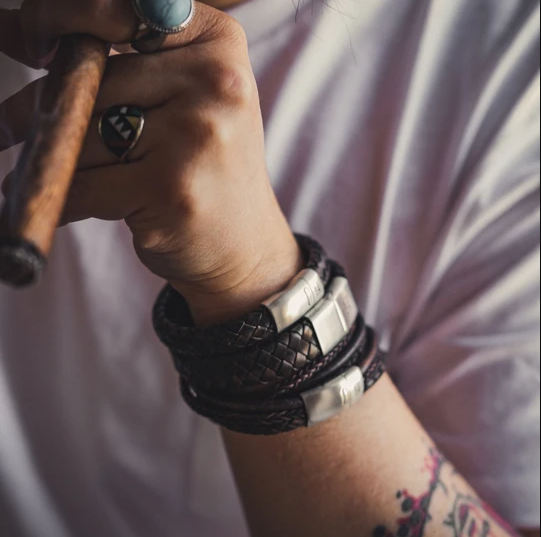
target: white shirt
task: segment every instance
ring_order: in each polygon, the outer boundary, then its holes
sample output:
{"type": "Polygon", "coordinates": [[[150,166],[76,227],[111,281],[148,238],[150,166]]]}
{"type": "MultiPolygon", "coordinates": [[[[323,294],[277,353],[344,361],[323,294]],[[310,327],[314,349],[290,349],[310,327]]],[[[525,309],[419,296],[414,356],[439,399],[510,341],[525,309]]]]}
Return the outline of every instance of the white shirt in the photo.
{"type": "MultiPolygon", "coordinates": [[[[346,266],[362,310],[383,335],[390,350],[392,375],[409,404],[436,442],[477,490],[516,526],[539,526],[540,477],[539,368],[539,2],[535,0],[354,0],[302,2],[287,0],[252,0],[231,11],[246,27],[266,125],[268,163],[272,180],[293,229],[315,236],[346,266]]],[[[171,360],[152,332],[149,312],[162,283],[146,272],[136,259],[125,224],[90,221],[60,231],[46,278],[38,287],[19,293],[0,287],[0,535],[22,537],[244,537],[248,535],[217,428],[192,414],[181,400],[171,360]]],[[[1,57],[0,98],[5,98],[31,78],[30,72],[1,57]]],[[[11,151],[0,156],[0,171],[7,174],[15,156],[11,151]]]]}

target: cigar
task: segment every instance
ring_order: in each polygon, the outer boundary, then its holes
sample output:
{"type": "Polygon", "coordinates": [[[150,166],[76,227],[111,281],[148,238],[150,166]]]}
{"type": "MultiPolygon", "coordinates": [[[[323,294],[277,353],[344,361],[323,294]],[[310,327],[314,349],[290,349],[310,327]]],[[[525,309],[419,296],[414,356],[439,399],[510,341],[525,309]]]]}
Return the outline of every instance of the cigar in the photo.
{"type": "Polygon", "coordinates": [[[37,282],[45,268],[53,243],[55,232],[61,219],[68,194],[81,152],[106,66],[110,49],[109,45],[91,36],[75,35],[62,38],[58,51],[51,66],[38,107],[32,132],[23,149],[15,170],[9,195],[2,209],[0,217],[0,280],[15,287],[27,286],[37,282]]]}

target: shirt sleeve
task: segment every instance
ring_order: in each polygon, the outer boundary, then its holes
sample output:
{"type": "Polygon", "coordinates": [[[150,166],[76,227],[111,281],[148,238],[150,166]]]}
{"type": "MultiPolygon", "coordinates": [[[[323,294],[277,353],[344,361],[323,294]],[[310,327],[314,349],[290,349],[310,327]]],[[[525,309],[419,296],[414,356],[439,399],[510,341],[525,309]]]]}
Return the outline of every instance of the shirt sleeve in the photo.
{"type": "Polygon", "coordinates": [[[512,523],[519,527],[540,527],[540,410],[539,189],[539,80],[538,76],[526,90],[494,140],[475,166],[474,179],[455,210],[443,239],[423,276],[423,284],[411,307],[399,336],[395,338],[391,371],[402,393],[433,439],[478,492],[512,523]]]}

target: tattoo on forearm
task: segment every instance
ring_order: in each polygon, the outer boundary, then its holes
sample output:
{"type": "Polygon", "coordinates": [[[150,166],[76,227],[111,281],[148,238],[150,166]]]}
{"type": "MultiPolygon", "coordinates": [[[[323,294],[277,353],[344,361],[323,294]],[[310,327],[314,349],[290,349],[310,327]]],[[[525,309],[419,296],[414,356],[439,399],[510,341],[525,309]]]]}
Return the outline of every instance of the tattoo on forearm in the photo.
{"type": "Polygon", "coordinates": [[[452,508],[446,520],[444,520],[442,530],[439,534],[451,537],[500,537],[504,535],[511,537],[519,537],[517,533],[505,522],[486,504],[474,496],[462,494],[452,483],[446,483],[442,476],[445,470],[450,470],[450,465],[436,448],[430,448],[424,470],[429,476],[428,490],[420,496],[414,496],[406,489],[399,491],[396,496],[402,514],[396,519],[396,529],[391,529],[387,526],[379,526],[373,532],[373,537],[429,537],[433,531],[427,531],[427,526],[434,522],[435,500],[437,493],[441,491],[452,508]]]}
{"type": "Polygon", "coordinates": [[[454,506],[445,524],[453,530],[453,537],[467,536],[468,537],[489,537],[494,535],[494,529],[499,527],[500,533],[503,530],[511,536],[518,537],[518,534],[506,523],[486,504],[478,499],[465,495],[457,494],[454,506]]]}

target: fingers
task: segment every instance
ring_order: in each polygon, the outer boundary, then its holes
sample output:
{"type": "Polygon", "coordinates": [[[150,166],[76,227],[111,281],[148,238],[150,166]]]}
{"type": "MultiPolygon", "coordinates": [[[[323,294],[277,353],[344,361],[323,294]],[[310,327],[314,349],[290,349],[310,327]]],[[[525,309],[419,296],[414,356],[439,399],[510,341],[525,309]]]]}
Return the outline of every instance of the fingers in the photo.
{"type": "MultiPolygon", "coordinates": [[[[170,121],[178,123],[182,121],[172,106],[165,106],[145,111],[145,126],[140,139],[129,155],[128,162],[122,163],[106,146],[100,135],[99,128],[100,116],[93,116],[79,162],[78,169],[73,181],[62,222],[63,224],[93,218],[108,220],[120,220],[125,219],[149,202],[149,192],[152,188],[151,181],[156,178],[157,167],[163,167],[163,161],[171,158],[171,146],[179,143],[174,152],[178,161],[189,145],[182,142],[182,137],[178,134],[178,142],[171,141],[170,121]],[[148,164],[152,157],[155,165],[148,164]],[[138,185],[139,180],[144,182],[143,186],[138,185]]],[[[14,173],[8,175],[2,184],[2,191],[6,199],[10,194],[14,173]]]]}
{"type": "Polygon", "coordinates": [[[28,59],[25,51],[21,26],[20,25],[19,12],[15,10],[0,9],[0,52],[18,61],[23,61],[24,59],[28,59]]]}
{"type": "Polygon", "coordinates": [[[195,14],[189,26],[181,32],[160,37],[148,40],[144,39],[140,40],[134,44],[134,48],[140,52],[154,52],[157,50],[167,50],[184,47],[189,45],[204,44],[213,42],[227,38],[228,45],[233,46],[237,44],[244,44],[245,40],[243,31],[239,23],[228,15],[214,8],[199,2],[195,2],[195,14]]]}
{"type": "MultiPolygon", "coordinates": [[[[230,139],[232,133],[217,120],[217,111],[237,110],[239,102],[253,102],[246,95],[253,95],[253,79],[247,54],[238,54],[240,48],[246,48],[244,35],[229,17],[207,6],[198,4],[198,11],[192,23],[184,32],[166,37],[159,54],[146,55],[123,55],[112,58],[103,83],[92,123],[80,161],[80,172],[76,175],[67,205],[64,221],[76,221],[92,217],[110,220],[125,219],[147,205],[153,194],[151,179],[166,175],[172,184],[178,179],[178,170],[188,161],[187,152],[199,155],[204,147],[207,154],[215,138],[230,139]],[[98,117],[111,105],[134,105],[146,109],[147,123],[141,139],[130,155],[131,164],[117,164],[115,156],[109,153],[98,133],[98,117]],[[154,168],[148,164],[154,159],[154,168]]],[[[41,54],[60,35],[76,32],[89,33],[108,41],[123,42],[137,21],[128,0],[129,12],[123,10],[125,0],[26,0],[23,6],[23,32],[41,54]],[[48,14],[39,14],[44,3],[49,6],[48,14]],[[39,44],[33,32],[39,36],[39,44]]],[[[24,139],[32,125],[36,99],[40,89],[36,83],[0,106],[0,110],[11,133],[8,141],[1,142],[7,147],[24,139]]]]}
{"type": "Polygon", "coordinates": [[[38,108],[38,103],[44,83],[43,78],[28,85],[22,90],[5,101],[0,106],[0,152],[26,140],[29,133],[35,117],[35,112],[38,108]]]}
{"type": "MultiPolygon", "coordinates": [[[[136,54],[119,55],[111,58],[100,90],[94,114],[98,117],[113,105],[133,104],[148,110],[161,106],[169,100],[190,77],[182,67],[182,61],[172,61],[169,57],[173,52],[153,57],[136,54]],[[173,73],[170,68],[176,63],[180,64],[173,73]]],[[[32,83],[19,92],[0,104],[0,152],[26,140],[32,127],[38,107],[38,102],[46,79],[41,79],[32,83]]]]}
{"type": "MultiPolygon", "coordinates": [[[[92,218],[113,221],[127,219],[149,204],[149,201],[161,190],[151,182],[160,181],[165,167],[164,162],[170,159],[167,150],[151,152],[152,145],[160,144],[160,129],[167,114],[165,108],[151,113],[148,121],[149,129],[145,131],[140,143],[135,147],[129,162],[120,163],[114,155],[108,152],[99,135],[96,121],[92,125],[81,161],[82,168],[75,174],[66,203],[62,220],[62,225],[92,218]]],[[[8,198],[13,187],[14,173],[12,172],[2,181],[1,190],[4,196],[8,198]]]]}
{"type": "Polygon", "coordinates": [[[52,54],[45,56],[41,61],[37,61],[29,57],[26,50],[20,18],[20,11],[16,10],[0,9],[0,52],[17,61],[25,64],[33,68],[39,69],[45,67],[52,59],[52,54]]]}
{"type": "Polygon", "coordinates": [[[51,52],[55,45],[56,40],[63,35],[77,33],[89,34],[111,43],[126,43],[132,40],[138,26],[138,22],[131,4],[131,0],[24,0],[21,9],[21,27],[28,53],[32,58],[41,58],[51,52]]]}
{"type": "MultiPolygon", "coordinates": [[[[43,68],[53,59],[59,37],[66,34],[79,33],[91,34],[107,42],[116,43],[128,43],[134,41],[140,22],[132,6],[131,0],[70,0],[24,0],[21,10],[0,9],[0,51],[14,59],[35,68],[43,68]]],[[[149,35],[150,40],[142,39],[134,46],[141,52],[154,52],[179,48],[189,45],[208,43],[221,39],[227,39],[230,48],[236,45],[245,46],[244,34],[239,24],[227,15],[204,4],[196,2],[195,15],[189,26],[178,34],[164,35],[155,38],[156,34],[149,35]]],[[[221,46],[217,52],[224,51],[221,46]]]]}
{"type": "Polygon", "coordinates": [[[148,109],[154,108],[164,104],[173,96],[189,77],[186,62],[183,58],[176,56],[174,52],[150,56],[135,54],[126,54],[115,56],[109,59],[109,63],[99,93],[95,109],[95,114],[101,114],[109,107],[116,104],[132,104],[148,109]]]}
{"type": "Polygon", "coordinates": [[[92,218],[110,221],[124,220],[134,214],[143,207],[147,201],[150,185],[142,185],[138,184],[143,176],[149,183],[154,175],[146,161],[134,163],[126,163],[104,167],[94,170],[86,170],[78,172],[75,177],[67,200],[62,221],[63,225],[92,218]]]}
{"type": "MultiPolygon", "coordinates": [[[[111,57],[99,93],[94,112],[95,117],[89,133],[90,141],[96,138],[98,118],[110,107],[116,105],[133,105],[143,108],[148,116],[154,109],[164,107],[173,97],[179,106],[194,106],[203,101],[214,98],[217,86],[224,86],[219,80],[221,74],[219,61],[216,65],[204,58],[205,54],[189,54],[187,50],[181,49],[162,52],[156,55],[124,54],[111,57]]],[[[19,92],[0,104],[0,152],[24,141],[28,138],[34,121],[40,95],[45,83],[45,78],[32,83],[19,92]]],[[[83,157],[83,162],[87,163],[94,159],[83,157]]],[[[150,122],[146,129],[153,128],[154,122],[150,122]]],[[[167,117],[160,122],[167,123],[167,117]]],[[[86,144],[93,147],[97,144],[86,144]]]]}
{"type": "MultiPolygon", "coordinates": [[[[89,34],[111,43],[129,43],[135,39],[141,22],[136,13],[131,0],[54,0],[25,0],[21,9],[20,25],[29,55],[33,58],[41,58],[51,52],[57,39],[62,35],[76,33],[89,34]]],[[[207,43],[228,36],[233,44],[241,33],[240,26],[229,16],[202,3],[195,2],[195,14],[189,26],[179,33],[160,38],[158,47],[162,50],[182,47],[193,44],[207,43]]],[[[143,40],[140,50],[147,53],[143,40]]],[[[152,53],[156,50],[155,43],[152,43],[152,53]]],[[[185,2],[188,0],[169,0],[168,1],[185,2]]]]}

